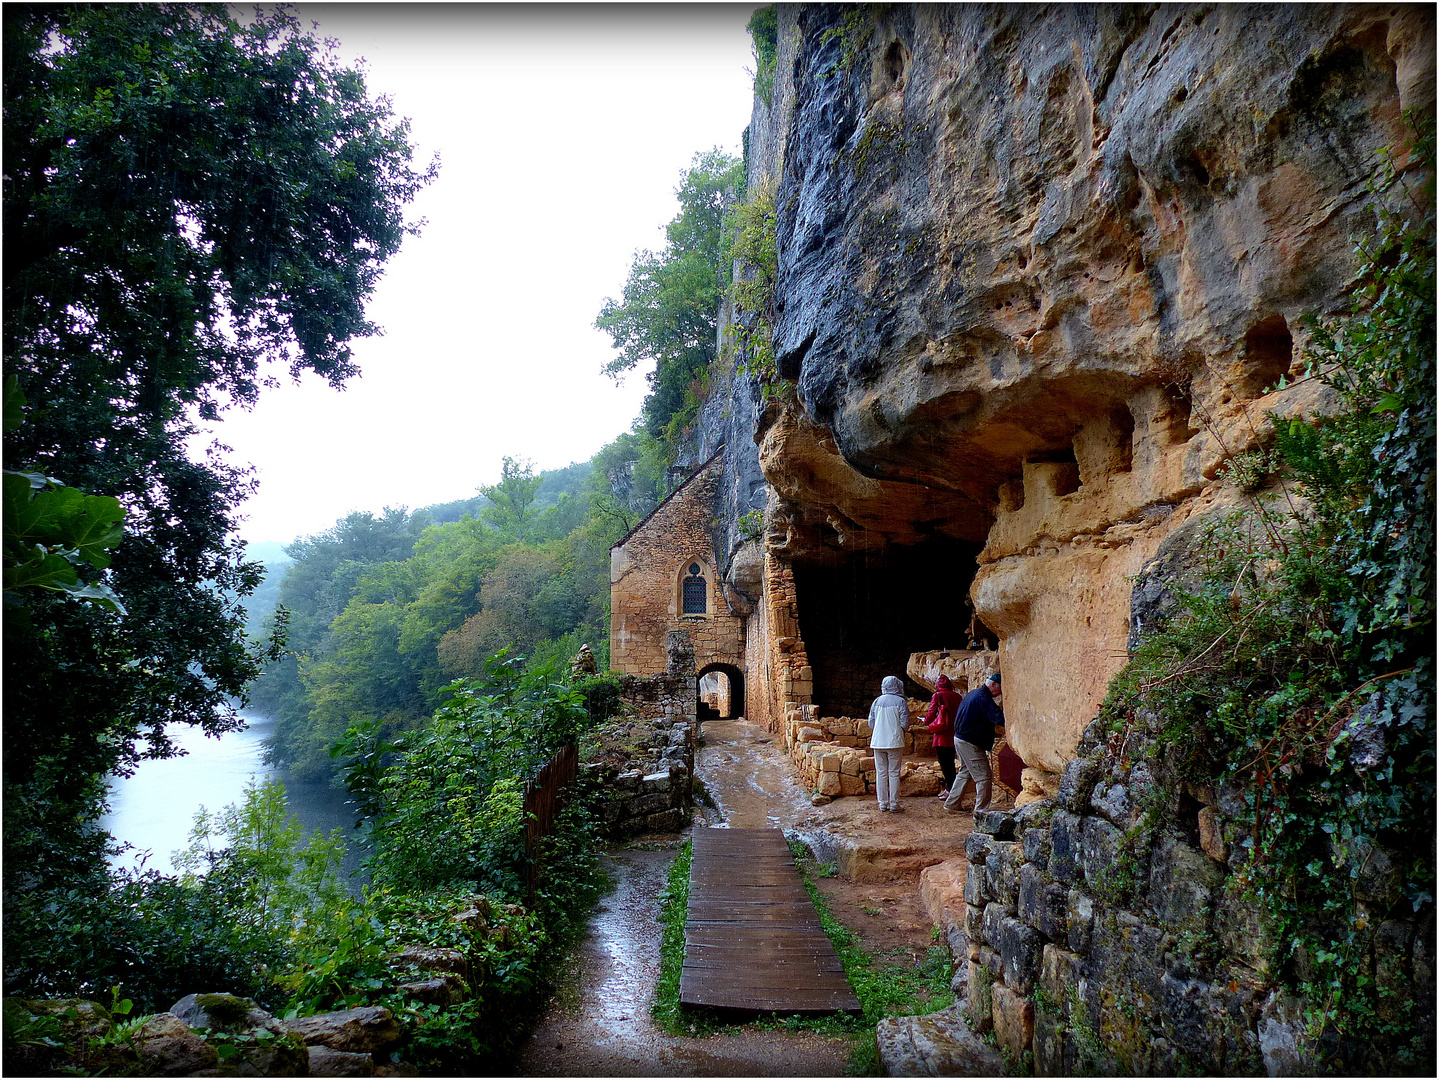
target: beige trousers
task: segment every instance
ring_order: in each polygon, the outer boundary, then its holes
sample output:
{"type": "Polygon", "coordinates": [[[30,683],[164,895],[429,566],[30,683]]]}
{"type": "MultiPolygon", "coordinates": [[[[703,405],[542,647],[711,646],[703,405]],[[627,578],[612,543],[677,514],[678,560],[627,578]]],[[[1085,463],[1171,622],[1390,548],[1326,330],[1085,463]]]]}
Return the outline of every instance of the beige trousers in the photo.
{"type": "Polygon", "coordinates": [[[954,743],[957,761],[956,776],[944,805],[947,810],[957,810],[967,783],[973,779],[975,786],[975,811],[984,810],[989,807],[991,794],[992,772],[988,753],[969,743],[956,739],[954,743]]]}
{"type": "Polygon", "coordinates": [[[872,749],[875,764],[877,801],[880,807],[892,810],[898,807],[900,776],[904,751],[902,747],[890,749],[872,749]]]}

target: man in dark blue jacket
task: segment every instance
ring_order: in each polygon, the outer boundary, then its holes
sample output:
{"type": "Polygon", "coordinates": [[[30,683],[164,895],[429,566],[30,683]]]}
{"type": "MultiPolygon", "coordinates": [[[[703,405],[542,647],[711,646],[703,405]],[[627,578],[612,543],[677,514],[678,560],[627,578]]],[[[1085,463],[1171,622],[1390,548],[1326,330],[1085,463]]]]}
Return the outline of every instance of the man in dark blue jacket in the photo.
{"type": "Polygon", "coordinates": [[[989,675],[982,685],[966,694],[956,711],[954,731],[957,766],[956,776],[944,805],[946,810],[956,813],[967,783],[972,779],[975,785],[975,812],[989,807],[992,784],[992,772],[989,759],[996,735],[1004,731],[1004,716],[998,701],[1001,695],[1001,678],[998,672],[989,675]]]}

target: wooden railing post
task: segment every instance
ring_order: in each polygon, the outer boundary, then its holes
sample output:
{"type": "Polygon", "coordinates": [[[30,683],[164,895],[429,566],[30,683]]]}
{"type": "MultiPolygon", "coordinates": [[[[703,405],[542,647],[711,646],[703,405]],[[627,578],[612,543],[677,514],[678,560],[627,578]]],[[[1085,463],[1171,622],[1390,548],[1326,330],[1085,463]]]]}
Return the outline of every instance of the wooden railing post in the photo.
{"type": "Polygon", "coordinates": [[[574,781],[578,770],[578,749],[576,744],[569,744],[560,748],[541,768],[532,780],[526,782],[523,792],[524,831],[526,859],[525,873],[528,901],[533,906],[540,874],[539,849],[541,840],[553,832],[562,792],[574,781]]]}

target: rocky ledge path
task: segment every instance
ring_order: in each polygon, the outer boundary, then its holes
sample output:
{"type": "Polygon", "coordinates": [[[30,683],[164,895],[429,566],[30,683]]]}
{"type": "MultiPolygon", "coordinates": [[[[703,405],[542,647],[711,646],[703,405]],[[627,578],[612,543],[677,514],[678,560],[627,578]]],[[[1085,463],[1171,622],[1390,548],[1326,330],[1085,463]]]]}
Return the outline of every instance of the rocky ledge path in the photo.
{"type": "MultiPolygon", "coordinates": [[[[906,814],[880,813],[873,799],[848,798],[815,808],[769,733],[738,719],[705,723],[695,768],[714,805],[697,811],[697,822],[743,828],[780,828],[806,839],[821,860],[836,862],[840,874],[816,881],[835,918],[860,937],[870,955],[883,963],[922,962],[947,911],[963,910],[963,845],[970,828],[970,814],[947,814],[933,796],[905,799],[906,814]]],[[[674,1037],[657,1030],[650,1017],[660,954],[659,895],[684,834],[647,838],[609,852],[609,869],[617,884],[593,918],[568,980],[545,1010],[515,1066],[522,1076],[843,1076],[850,1040],[807,1032],[761,1031],[747,1025],[707,1038],[674,1037]]],[[[880,1042],[892,1074],[935,1074],[948,1060],[945,1013],[916,1028],[901,1024],[880,1042]]],[[[968,1075],[1002,1075],[1000,1064],[979,1054],[966,1060],[968,1075]]]]}
{"type": "MultiPolygon", "coordinates": [[[[849,1045],[845,1039],[806,1032],[760,1031],[746,1025],[707,1038],[673,1037],[656,1028],[649,1014],[658,975],[661,936],[659,896],[684,835],[646,838],[608,853],[608,870],[617,882],[593,918],[575,964],[572,983],[561,988],[547,1008],[517,1064],[521,1076],[843,1076],[849,1045]]],[[[789,827],[809,809],[808,794],[796,785],[766,738],[741,720],[705,724],[705,744],[697,754],[696,770],[720,809],[704,811],[709,823],[745,827],[789,827]]]]}

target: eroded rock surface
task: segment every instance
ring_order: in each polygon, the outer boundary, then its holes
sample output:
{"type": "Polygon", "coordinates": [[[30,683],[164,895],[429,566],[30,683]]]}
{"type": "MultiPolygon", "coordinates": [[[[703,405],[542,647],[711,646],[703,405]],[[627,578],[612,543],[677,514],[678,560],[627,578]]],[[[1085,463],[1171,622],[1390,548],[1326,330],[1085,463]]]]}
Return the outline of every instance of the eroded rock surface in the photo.
{"type": "Polygon", "coordinates": [[[1406,163],[1404,111],[1433,105],[1433,9],[1416,6],[894,6],[876,10],[811,5],[782,9],[774,106],[757,108],[752,173],[777,184],[779,266],[775,347],[779,373],[794,386],[757,413],[758,458],[773,491],[767,543],[786,558],[842,560],[880,547],[936,538],[985,542],[969,594],[980,620],[1000,638],[1010,742],[1032,768],[1060,773],[1126,652],[1131,630],[1132,582],[1185,523],[1222,514],[1242,497],[1221,469],[1227,459],[1264,443],[1267,416],[1308,416],[1331,406],[1318,383],[1294,380],[1308,337],[1304,316],[1340,310],[1350,278],[1354,237],[1373,227],[1367,185],[1382,150],[1406,163]]]}
{"type": "Polygon", "coordinates": [[[381,1006],[364,1006],[282,1022],[285,1029],[297,1035],[308,1045],[318,1045],[349,1053],[374,1053],[388,1049],[403,1034],[391,1011],[381,1006]]]}
{"type": "Polygon", "coordinates": [[[930,1015],[887,1018],[880,1021],[876,1027],[875,1038],[884,1075],[899,1077],[998,1077],[1008,1075],[1004,1060],[999,1053],[976,1036],[965,1021],[960,1005],[930,1015]]]}

